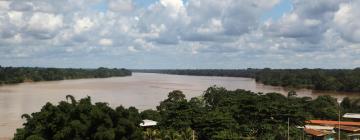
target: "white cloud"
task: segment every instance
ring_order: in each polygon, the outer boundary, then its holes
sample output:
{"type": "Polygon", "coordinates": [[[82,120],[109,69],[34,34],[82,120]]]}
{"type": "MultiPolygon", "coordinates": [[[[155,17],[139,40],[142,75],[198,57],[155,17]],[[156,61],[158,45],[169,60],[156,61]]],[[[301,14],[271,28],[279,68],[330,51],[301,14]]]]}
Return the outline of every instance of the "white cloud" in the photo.
{"type": "Polygon", "coordinates": [[[28,33],[28,34],[32,35],[36,38],[41,39],[47,39],[52,38],[56,35],[58,31],[63,25],[63,16],[61,15],[57,15],[46,13],[39,13],[35,12],[37,13],[33,13],[28,23],[27,29],[28,33]]]}
{"type": "Polygon", "coordinates": [[[359,42],[360,44],[360,10],[358,10],[359,3],[357,4],[353,4],[347,3],[345,4],[341,4],[339,10],[336,12],[333,20],[334,20],[336,27],[338,30],[342,35],[346,39],[350,41],[359,42]]]}
{"type": "Polygon", "coordinates": [[[94,24],[91,20],[91,19],[87,17],[84,17],[80,19],[76,19],[74,28],[75,32],[76,33],[80,33],[91,29],[94,25],[94,24]]]}
{"type": "Polygon", "coordinates": [[[307,26],[311,26],[309,27],[313,26],[317,26],[321,24],[321,21],[320,20],[312,19],[305,19],[304,23],[306,27],[307,26]]]}
{"type": "Polygon", "coordinates": [[[176,18],[182,11],[183,13],[185,9],[184,8],[183,1],[181,0],[160,0],[160,3],[170,11],[170,13],[171,17],[176,18]]]}
{"type": "Polygon", "coordinates": [[[128,49],[130,52],[138,52],[138,50],[133,46],[129,46],[128,49]]]}
{"type": "Polygon", "coordinates": [[[136,39],[134,42],[134,44],[138,46],[138,48],[142,48],[144,50],[149,51],[155,48],[155,45],[154,47],[153,43],[145,41],[144,39],[136,39]]]}
{"type": "Polygon", "coordinates": [[[90,0],[62,1],[44,0],[42,1],[0,1],[0,59],[0,63],[7,63],[9,59],[14,58],[20,64],[28,64],[17,58],[22,57],[37,59],[52,58],[84,59],[85,56],[100,56],[103,60],[93,65],[100,66],[104,61],[115,60],[114,57],[131,58],[124,66],[134,66],[132,61],[143,61],[150,66],[156,66],[155,60],[164,66],[215,67],[237,67],[236,63],[241,64],[245,67],[282,67],[310,67],[317,66],[332,67],[331,60],[335,63],[339,63],[343,67],[352,67],[355,60],[360,59],[360,40],[359,9],[360,3],[338,0],[292,0],[293,8],[278,19],[271,18],[264,22],[262,16],[282,0],[186,0],[159,0],[145,7],[138,5],[131,0],[90,0]],[[318,61],[313,62],[308,59],[317,57],[318,61]]]}
{"type": "Polygon", "coordinates": [[[23,13],[21,12],[15,11],[11,11],[7,13],[9,17],[10,22],[15,25],[19,27],[20,27],[24,26],[25,22],[24,24],[23,17],[23,13]]]}
{"type": "Polygon", "coordinates": [[[222,21],[218,19],[213,18],[213,19],[210,20],[208,24],[200,26],[197,30],[198,33],[202,34],[215,33],[219,33],[223,31],[223,28],[222,21]]]}
{"type": "Polygon", "coordinates": [[[98,45],[105,46],[109,46],[113,45],[113,41],[111,39],[103,38],[104,39],[100,39],[98,43],[100,44],[98,45]]]}
{"type": "Polygon", "coordinates": [[[28,28],[31,30],[38,30],[42,31],[44,30],[53,31],[63,26],[63,18],[61,15],[57,15],[45,13],[34,13],[32,17],[30,19],[28,28]]]}

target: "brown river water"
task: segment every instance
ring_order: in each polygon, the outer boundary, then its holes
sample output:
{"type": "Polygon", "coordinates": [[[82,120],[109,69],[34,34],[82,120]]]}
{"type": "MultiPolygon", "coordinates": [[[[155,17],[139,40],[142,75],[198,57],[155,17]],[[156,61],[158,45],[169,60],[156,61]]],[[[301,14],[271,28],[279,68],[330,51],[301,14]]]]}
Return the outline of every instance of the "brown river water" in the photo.
{"type": "MultiPolygon", "coordinates": [[[[140,110],[149,109],[154,109],[160,102],[166,98],[168,93],[173,90],[182,90],[188,98],[199,96],[209,87],[213,85],[221,86],[230,90],[241,89],[250,90],[256,92],[275,92],[287,94],[288,90],[281,87],[266,86],[262,84],[256,83],[254,79],[234,77],[221,77],[199,76],[190,76],[144,73],[133,73],[133,76],[125,77],[117,77],[101,79],[85,79],[30,83],[25,83],[13,85],[0,86],[0,139],[8,139],[12,137],[16,129],[22,126],[23,121],[20,116],[25,113],[40,111],[41,107],[48,102],[56,104],[61,100],[65,100],[65,96],[69,94],[73,95],[78,99],[83,97],[90,96],[94,102],[108,102],[112,107],[116,107],[122,105],[126,107],[134,106],[140,110]]],[[[355,97],[360,97],[360,93],[344,93],[336,92],[314,91],[305,89],[297,90],[298,96],[304,96],[315,97],[321,95],[331,95],[337,98],[342,98],[346,96],[355,97]]]]}

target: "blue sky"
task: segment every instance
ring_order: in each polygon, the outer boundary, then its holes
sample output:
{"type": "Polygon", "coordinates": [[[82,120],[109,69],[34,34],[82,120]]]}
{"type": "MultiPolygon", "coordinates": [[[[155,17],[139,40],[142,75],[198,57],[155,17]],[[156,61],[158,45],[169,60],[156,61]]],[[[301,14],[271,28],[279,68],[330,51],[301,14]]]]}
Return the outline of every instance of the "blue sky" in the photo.
{"type": "Polygon", "coordinates": [[[292,4],[291,0],[282,0],[277,4],[268,12],[264,13],[265,14],[261,17],[263,21],[265,21],[269,19],[277,20],[282,17],[285,13],[289,13],[292,9],[292,4]]]}
{"type": "Polygon", "coordinates": [[[360,6],[360,2],[345,0],[220,0],[81,0],[73,1],[32,0],[28,1],[0,1],[0,65],[7,66],[71,67],[84,67],[88,68],[101,67],[151,68],[265,68],[354,68],[360,66],[360,11],[356,7],[360,6]]]}

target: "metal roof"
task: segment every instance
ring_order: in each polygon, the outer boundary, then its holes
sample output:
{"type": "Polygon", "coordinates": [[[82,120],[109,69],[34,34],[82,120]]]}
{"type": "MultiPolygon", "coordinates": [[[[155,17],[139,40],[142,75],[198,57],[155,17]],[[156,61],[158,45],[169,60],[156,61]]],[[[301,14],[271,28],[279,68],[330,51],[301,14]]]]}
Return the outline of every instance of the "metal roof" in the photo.
{"type": "Polygon", "coordinates": [[[360,119],[360,114],[358,113],[347,113],[342,116],[345,118],[351,118],[356,119],[360,119]]]}
{"type": "Polygon", "coordinates": [[[141,122],[140,125],[141,127],[154,126],[158,125],[157,124],[157,122],[152,120],[143,120],[142,124],[141,122]]]}
{"type": "Polygon", "coordinates": [[[332,130],[335,128],[333,126],[329,126],[317,125],[305,125],[305,129],[309,129],[320,130],[332,130]]]}
{"type": "MultiPolygon", "coordinates": [[[[319,120],[309,120],[305,122],[309,124],[325,125],[339,125],[339,122],[337,121],[319,120]]],[[[353,126],[360,126],[360,122],[352,122],[344,121],[340,121],[340,125],[353,126]]]]}

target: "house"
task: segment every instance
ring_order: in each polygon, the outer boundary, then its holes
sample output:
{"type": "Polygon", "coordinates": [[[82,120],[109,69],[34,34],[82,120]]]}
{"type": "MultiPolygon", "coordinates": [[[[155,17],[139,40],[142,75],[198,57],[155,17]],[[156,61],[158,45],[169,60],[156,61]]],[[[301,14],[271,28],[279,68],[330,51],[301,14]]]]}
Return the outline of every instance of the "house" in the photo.
{"type": "Polygon", "coordinates": [[[313,136],[313,138],[318,139],[322,139],[326,138],[324,137],[331,134],[323,131],[322,127],[333,127],[334,132],[338,132],[339,129],[344,137],[344,134],[346,137],[341,139],[352,140],[360,140],[360,122],[341,121],[340,122],[338,121],[320,120],[308,120],[306,123],[310,125],[315,125],[319,127],[317,128],[311,128],[314,129],[310,131],[304,129],[304,131],[308,134],[313,136]]]}
{"type": "Polygon", "coordinates": [[[315,125],[305,125],[305,127],[303,127],[304,132],[309,136],[310,136],[312,140],[329,140],[334,138],[333,134],[335,133],[334,128],[333,126],[329,126],[315,125]]]}

